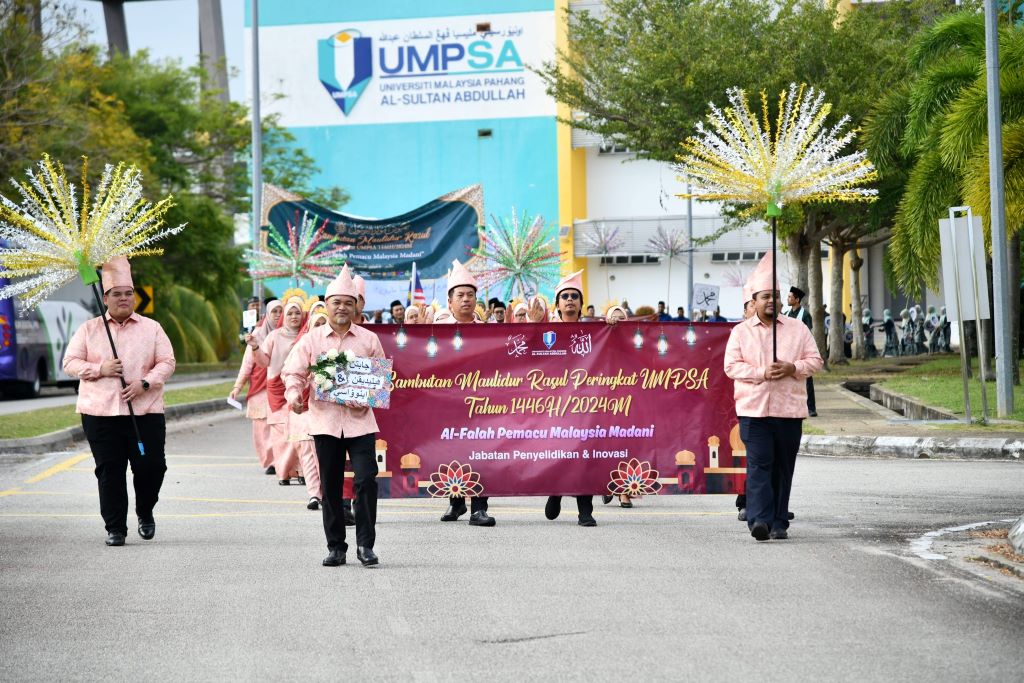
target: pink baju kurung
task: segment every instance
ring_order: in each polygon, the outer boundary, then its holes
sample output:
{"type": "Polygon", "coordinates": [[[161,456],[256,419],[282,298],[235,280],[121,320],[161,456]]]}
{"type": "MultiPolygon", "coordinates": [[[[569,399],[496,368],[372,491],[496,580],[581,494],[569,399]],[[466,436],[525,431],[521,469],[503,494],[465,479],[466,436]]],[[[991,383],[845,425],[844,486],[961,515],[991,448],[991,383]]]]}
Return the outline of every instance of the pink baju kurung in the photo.
{"type": "Polygon", "coordinates": [[[234,387],[240,391],[248,382],[250,392],[246,398],[246,417],[252,421],[252,439],[255,452],[262,468],[267,468],[273,465],[273,451],[270,438],[270,428],[267,422],[267,418],[269,410],[265,382],[262,389],[252,394],[253,383],[252,376],[257,367],[255,361],[252,348],[247,346],[245,351],[240,369],[234,387]]]}
{"type": "MultiPolygon", "coordinates": [[[[289,421],[291,412],[286,404],[274,411],[269,405],[267,420],[270,430],[270,439],[274,456],[274,466],[279,480],[286,480],[299,476],[299,456],[297,442],[289,440],[289,421]]],[[[279,328],[272,331],[262,343],[259,349],[271,359],[267,368],[268,384],[279,379],[285,360],[295,341],[298,332],[291,332],[284,328],[279,328]]]]}

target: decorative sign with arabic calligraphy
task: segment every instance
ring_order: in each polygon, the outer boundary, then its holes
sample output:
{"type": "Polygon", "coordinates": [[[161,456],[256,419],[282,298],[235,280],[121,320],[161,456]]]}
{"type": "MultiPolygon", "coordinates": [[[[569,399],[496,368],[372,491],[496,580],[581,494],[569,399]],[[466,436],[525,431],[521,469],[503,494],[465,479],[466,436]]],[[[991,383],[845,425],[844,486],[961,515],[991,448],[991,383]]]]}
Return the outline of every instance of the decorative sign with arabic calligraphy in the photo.
{"type": "Polygon", "coordinates": [[[390,396],[392,389],[392,360],[386,359],[356,357],[343,367],[339,366],[335,371],[332,386],[323,387],[319,384],[314,384],[315,398],[319,400],[348,405],[368,406],[372,408],[385,409],[390,408],[390,396]]]}

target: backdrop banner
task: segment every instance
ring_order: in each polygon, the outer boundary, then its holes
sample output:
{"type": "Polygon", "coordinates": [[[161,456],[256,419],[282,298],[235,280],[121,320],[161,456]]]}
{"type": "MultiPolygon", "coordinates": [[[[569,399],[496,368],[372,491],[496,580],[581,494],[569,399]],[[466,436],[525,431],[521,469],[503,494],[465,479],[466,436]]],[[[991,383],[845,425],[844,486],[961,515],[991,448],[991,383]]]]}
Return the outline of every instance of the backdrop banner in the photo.
{"type": "Polygon", "coordinates": [[[454,258],[465,262],[479,246],[479,227],[484,224],[482,187],[476,184],[448,194],[399,216],[381,219],[362,218],[339,213],[275,186],[264,185],[264,213],[262,223],[287,239],[287,226],[299,224],[306,215],[314,220],[318,226],[327,220],[327,231],[341,245],[348,246],[348,266],[368,280],[408,280],[414,261],[422,279],[445,278],[454,258]]]}
{"type": "Polygon", "coordinates": [[[630,322],[611,326],[601,323],[478,324],[474,325],[370,326],[380,337],[387,356],[395,360],[390,410],[374,412],[380,429],[377,444],[380,496],[395,497],[466,495],[518,496],[628,493],[632,495],[742,492],[746,454],[739,433],[733,398],[733,383],[723,372],[723,356],[731,325],[695,323],[696,344],[685,343],[687,324],[630,322]]]}

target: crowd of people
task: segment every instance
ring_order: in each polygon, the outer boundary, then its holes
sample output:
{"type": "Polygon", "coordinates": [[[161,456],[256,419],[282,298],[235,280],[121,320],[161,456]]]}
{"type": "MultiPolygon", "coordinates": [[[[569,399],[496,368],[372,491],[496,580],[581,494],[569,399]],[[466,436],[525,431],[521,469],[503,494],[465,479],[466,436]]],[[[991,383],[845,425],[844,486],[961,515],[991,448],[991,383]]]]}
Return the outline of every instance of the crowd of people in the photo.
{"type": "MultiPolygon", "coordinates": [[[[347,401],[311,400],[311,369],[320,358],[346,353],[357,357],[384,358],[383,347],[364,314],[365,282],[345,267],[320,297],[293,290],[267,304],[262,319],[244,335],[245,353],[231,396],[236,399],[246,387],[246,415],[252,424],[252,445],[262,471],[289,487],[293,481],[305,487],[310,510],[321,509],[328,550],[323,566],[346,564],[346,527],[355,525],[358,561],[367,567],[380,563],[374,550],[377,498],[375,440],[378,429],[372,408],[347,401]],[[346,460],[352,464],[354,501],[344,497],[346,460]]],[[[82,381],[77,407],[96,463],[101,512],[111,546],[124,546],[127,533],[127,466],[133,469],[139,536],[151,541],[157,528],[153,514],[165,472],[163,386],[175,368],[171,344],[160,325],[133,312],[133,285],[127,259],[103,265],[104,314],[82,325],[70,341],[64,360],[64,371],[82,381]],[[121,354],[113,352],[115,337],[121,354]]],[[[788,316],[777,316],[778,288],[764,259],[744,289],[744,319],[730,331],[724,370],[734,381],[736,410],[747,451],[748,473],[743,515],[755,540],[786,539],[789,522],[788,500],[802,420],[808,416],[810,378],[822,365],[800,303],[804,293],[792,289],[788,316]]],[[[448,280],[447,307],[393,304],[390,315],[404,324],[482,324],[488,321],[573,323],[585,319],[582,270],[565,277],[555,286],[553,307],[539,296],[505,305],[494,299],[486,309],[477,302],[478,288],[474,275],[456,260],[448,280]]],[[[492,527],[497,522],[488,509],[488,497],[450,498],[440,521],[455,522],[468,512],[471,526],[492,527]]],[[[578,526],[595,527],[594,495],[575,496],[578,526]]],[[[632,316],[626,301],[605,310],[604,321],[612,326],[632,316]]],[[[562,515],[562,496],[550,496],[542,512],[551,521],[562,515]]],[[[630,497],[621,496],[618,504],[631,508],[630,497]]],[[[253,299],[249,305],[258,312],[261,302],[253,299]]],[[[656,316],[667,315],[663,301],[656,316]]]]}

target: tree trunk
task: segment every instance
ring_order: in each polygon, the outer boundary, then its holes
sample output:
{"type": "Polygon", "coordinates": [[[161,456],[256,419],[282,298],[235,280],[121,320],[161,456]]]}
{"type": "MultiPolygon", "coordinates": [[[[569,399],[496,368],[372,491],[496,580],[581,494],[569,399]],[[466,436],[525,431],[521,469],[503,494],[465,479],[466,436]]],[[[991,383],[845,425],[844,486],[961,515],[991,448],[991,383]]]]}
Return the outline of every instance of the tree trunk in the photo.
{"type": "Polygon", "coordinates": [[[820,243],[815,243],[809,251],[808,258],[808,304],[812,319],[812,333],[821,356],[826,362],[827,369],[826,336],[824,323],[825,315],[823,304],[823,280],[820,243]]]}
{"type": "Polygon", "coordinates": [[[851,298],[852,308],[851,312],[853,332],[852,351],[853,358],[861,360],[866,359],[865,336],[861,322],[863,315],[861,299],[861,285],[860,270],[864,262],[859,255],[859,251],[855,243],[851,256],[851,298]]]}
{"type": "Polygon", "coordinates": [[[788,252],[790,256],[791,282],[797,287],[805,292],[809,292],[808,277],[808,260],[810,249],[805,230],[786,238],[788,252]]]}
{"type": "Polygon", "coordinates": [[[845,327],[843,323],[843,311],[842,302],[844,278],[843,273],[843,258],[847,250],[842,241],[834,240],[830,246],[831,275],[829,304],[831,321],[828,336],[829,363],[833,365],[848,364],[844,352],[844,343],[845,327]]]}

